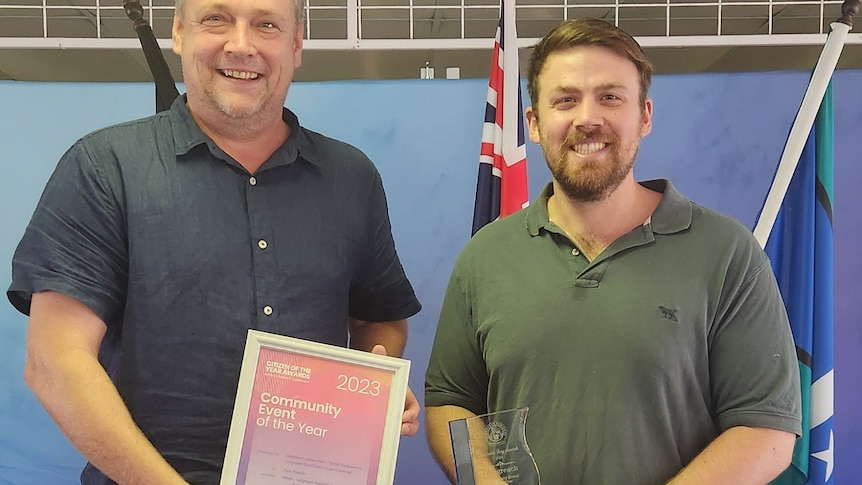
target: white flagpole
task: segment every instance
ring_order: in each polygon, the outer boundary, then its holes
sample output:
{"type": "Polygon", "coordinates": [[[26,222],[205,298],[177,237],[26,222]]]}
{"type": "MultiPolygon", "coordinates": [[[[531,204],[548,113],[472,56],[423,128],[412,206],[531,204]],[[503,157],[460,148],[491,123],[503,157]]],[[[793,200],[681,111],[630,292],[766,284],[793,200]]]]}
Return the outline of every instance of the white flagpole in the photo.
{"type": "Polygon", "coordinates": [[[517,68],[518,64],[518,45],[516,29],[516,0],[502,0],[502,13],[504,21],[503,37],[502,41],[504,46],[503,53],[504,72],[503,115],[503,134],[502,153],[504,161],[507,165],[511,165],[521,160],[518,150],[518,116],[521,116],[518,104],[518,98],[520,74],[517,68]]]}
{"type": "Polygon", "coordinates": [[[772,184],[754,230],[754,235],[762,249],[766,244],[787,191],[820,106],[851,26],[837,21],[830,25],[831,31],[818,61],[789,135],[772,184]]]}

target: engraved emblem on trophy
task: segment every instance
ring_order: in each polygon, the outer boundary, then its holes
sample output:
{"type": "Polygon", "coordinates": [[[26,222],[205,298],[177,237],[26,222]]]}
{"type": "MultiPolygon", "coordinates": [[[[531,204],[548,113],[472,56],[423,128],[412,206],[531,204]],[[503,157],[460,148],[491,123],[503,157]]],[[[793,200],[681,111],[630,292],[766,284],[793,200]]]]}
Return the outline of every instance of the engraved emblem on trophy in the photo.
{"type": "Polygon", "coordinates": [[[475,417],[450,421],[449,425],[458,485],[540,485],[538,469],[527,444],[525,431],[528,407],[480,415],[475,417]]]}

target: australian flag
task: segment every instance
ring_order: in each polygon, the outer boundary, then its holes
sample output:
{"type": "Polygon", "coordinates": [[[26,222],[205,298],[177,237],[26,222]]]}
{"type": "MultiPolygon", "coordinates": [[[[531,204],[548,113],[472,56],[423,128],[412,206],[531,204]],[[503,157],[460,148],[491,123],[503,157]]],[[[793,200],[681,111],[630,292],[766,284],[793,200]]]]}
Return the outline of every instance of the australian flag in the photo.
{"type": "Polygon", "coordinates": [[[833,444],[833,240],[832,217],[833,183],[833,138],[832,87],[830,83],[824,98],[765,248],[771,260],[788,313],[795,342],[801,379],[803,408],[803,436],[797,439],[791,466],[772,483],[776,485],[814,485],[833,484],[834,451],[833,444]]]}
{"type": "Polygon", "coordinates": [[[481,150],[472,228],[472,235],[486,224],[523,208],[529,204],[523,107],[521,94],[517,39],[515,28],[515,0],[503,0],[501,7],[501,16],[496,33],[482,136],[481,150]]]}

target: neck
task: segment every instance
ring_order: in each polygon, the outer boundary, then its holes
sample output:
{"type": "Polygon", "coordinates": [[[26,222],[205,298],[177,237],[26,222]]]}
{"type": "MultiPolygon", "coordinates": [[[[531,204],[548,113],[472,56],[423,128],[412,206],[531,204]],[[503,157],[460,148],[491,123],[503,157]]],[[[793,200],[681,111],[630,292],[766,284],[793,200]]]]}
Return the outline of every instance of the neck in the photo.
{"type": "Polygon", "coordinates": [[[283,144],[290,134],[290,127],[283,121],[280,110],[276,113],[262,113],[252,119],[238,119],[227,116],[220,112],[206,115],[201,114],[189,106],[190,112],[193,118],[204,133],[208,136],[223,150],[233,158],[250,173],[255,173],[260,166],[283,144]]]}
{"type": "Polygon", "coordinates": [[[566,233],[579,249],[591,261],[616,240],[629,232],[636,227],[643,224],[654,211],[661,199],[661,194],[652,191],[638,184],[631,173],[608,197],[600,201],[592,202],[575,201],[568,198],[554,181],[554,192],[547,202],[548,213],[551,221],[566,233]]]}

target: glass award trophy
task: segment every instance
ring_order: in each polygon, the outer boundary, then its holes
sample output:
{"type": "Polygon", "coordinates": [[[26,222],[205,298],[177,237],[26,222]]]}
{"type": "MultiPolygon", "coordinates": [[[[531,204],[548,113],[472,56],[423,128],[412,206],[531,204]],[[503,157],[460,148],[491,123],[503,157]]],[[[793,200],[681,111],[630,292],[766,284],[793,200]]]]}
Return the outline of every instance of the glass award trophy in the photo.
{"type": "Polygon", "coordinates": [[[500,485],[504,484],[523,485],[539,485],[540,481],[537,466],[526,442],[525,427],[528,408],[519,408],[463,419],[450,421],[449,425],[458,485],[500,485]]]}

